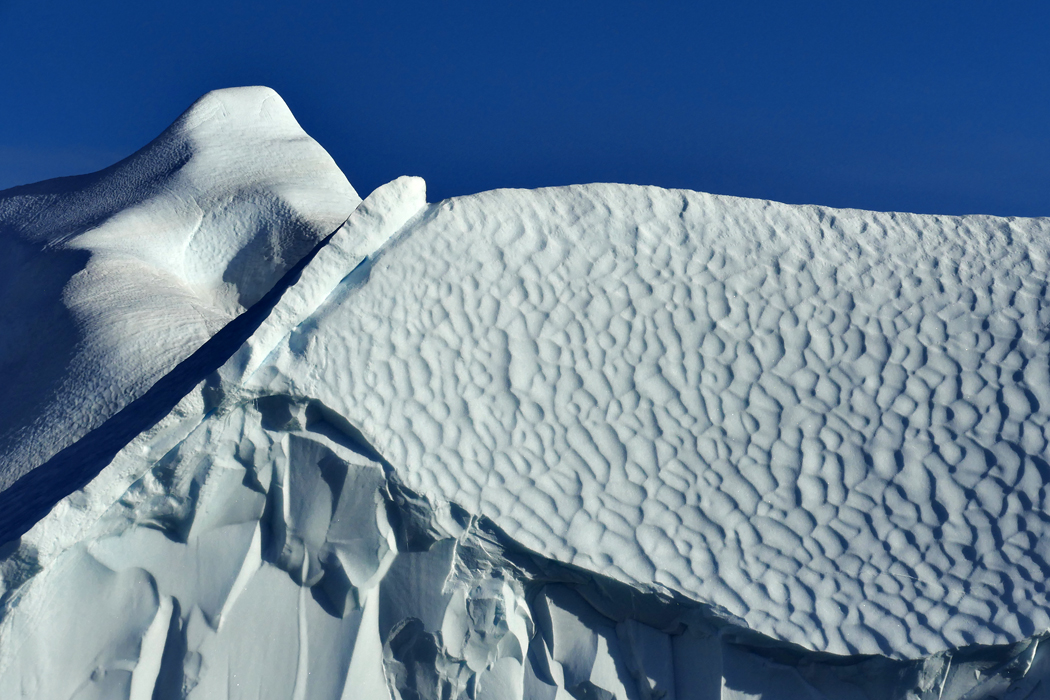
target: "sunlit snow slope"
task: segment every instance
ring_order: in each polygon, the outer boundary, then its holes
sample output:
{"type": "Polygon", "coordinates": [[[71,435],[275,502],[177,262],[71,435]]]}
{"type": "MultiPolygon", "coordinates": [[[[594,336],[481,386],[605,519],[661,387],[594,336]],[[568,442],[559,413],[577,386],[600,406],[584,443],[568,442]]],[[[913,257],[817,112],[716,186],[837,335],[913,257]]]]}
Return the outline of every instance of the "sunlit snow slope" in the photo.
{"type": "MultiPolygon", "coordinates": [[[[248,119],[199,150],[201,162],[231,163],[230,179],[256,208],[239,209],[222,195],[207,200],[176,174],[158,188],[150,213],[191,200],[207,226],[185,229],[127,203],[82,235],[80,268],[48,262],[66,243],[29,248],[19,274],[56,269],[57,315],[39,323],[87,338],[68,357],[54,355],[42,382],[72,377],[16,416],[40,434],[10,419],[13,469],[31,470],[119,408],[200,345],[222,324],[173,326],[184,307],[227,320],[270,292],[214,365],[182,365],[196,386],[179,400],[147,406],[167,416],[100,457],[98,476],[0,551],[0,698],[568,698],[677,699],[1027,697],[1050,678],[1047,576],[1050,378],[1050,220],[937,217],[836,210],[624,185],[493,191],[428,205],[420,178],[398,178],[359,203],[348,184],[270,92],[250,89],[208,95],[159,140],[208,121],[193,114],[255,114],[280,106],[276,142],[304,156],[258,161],[259,120],[248,119]],[[174,280],[152,308],[119,291],[151,277],[174,280]],[[297,257],[276,255],[285,242],[301,256],[331,233],[297,274],[278,280],[297,257]],[[171,236],[184,243],[141,252],[140,229],[171,236]],[[84,378],[110,386],[116,398],[100,401],[84,378]],[[174,256],[195,246],[225,253],[174,256]],[[96,379],[80,367],[110,367],[96,379]],[[90,276],[97,263],[115,279],[90,276]]],[[[0,201],[0,215],[16,241],[61,240],[61,208],[17,211],[18,189],[0,201]]],[[[152,145],[137,156],[144,165],[119,186],[135,193],[154,186],[152,145]]],[[[4,309],[33,292],[9,285],[4,309]]]]}
{"type": "Polygon", "coordinates": [[[199,100],[157,139],[124,161],[95,174],[52,180],[0,192],[0,383],[0,489],[5,488],[120,410],[269,290],[288,269],[341,224],[360,199],[327,153],[303,132],[279,96],[267,87],[213,91],[199,100]]]}
{"type": "Polygon", "coordinates": [[[278,353],[246,382],[255,392],[313,396],[358,427],[412,489],[446,499],[490,518],[516,540],[542,554],[629,582],[658,584],[737,614],[764,634],[823,651],[916,655],[974,642],[990,644],[1017,640],[1047,628],[1047,424],[1050,396],[1047,290],[1050,224],[1042,220],[929,217],[820,209],[641,187],[595,185],[534,191],[496,191],[435,204],[374,260],[366,278],[340,287],[317,313],[290,333],[278,353]]]}

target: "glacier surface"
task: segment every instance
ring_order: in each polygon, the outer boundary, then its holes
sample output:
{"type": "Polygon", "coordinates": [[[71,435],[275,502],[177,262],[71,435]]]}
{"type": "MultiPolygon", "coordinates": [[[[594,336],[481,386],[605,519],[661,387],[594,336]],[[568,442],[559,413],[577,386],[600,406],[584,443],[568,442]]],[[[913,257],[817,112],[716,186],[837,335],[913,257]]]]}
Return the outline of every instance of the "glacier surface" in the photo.
{"type": "Polygon", "coordinates": [[[429,204],[420,178],[400,177],[362,200],[271,90],[244,88],[206,95],[152,145],[103,173],[0,192],[0,244],[13,251],[3,305],[18,338],[0,349],[5,374],[23,382],[0,417],[1,501],[9,543],[0,548],[0,696],[16,698],[736,698],[1031,697],[1050,682],[1047,581],[1050,222],[1040,219],[923,216],[826,209],[621,184],[496,191],[429,204]],[[38,519],[18,509],[28,493],[51,510],[38,519]]]}

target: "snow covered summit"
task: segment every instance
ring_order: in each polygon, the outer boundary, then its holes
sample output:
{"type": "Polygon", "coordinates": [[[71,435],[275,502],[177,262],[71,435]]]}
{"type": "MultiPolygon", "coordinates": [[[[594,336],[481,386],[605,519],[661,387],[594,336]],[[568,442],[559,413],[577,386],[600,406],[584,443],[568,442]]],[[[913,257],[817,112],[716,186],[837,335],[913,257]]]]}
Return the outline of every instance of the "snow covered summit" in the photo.
{"type": "MultiPolygon", "coordinates": [[[[428,205],[422,179],[398,178],[358,203],[348,183],[280,105],[276,121],[259,120],[276,96],[252,89],[211,94],[140,155],[84,182],[81,192],[113,178],[149,198],[120,200],[102,223],[78,223],[79,238],[62,235],[64,219],[17,190],[0,201],[0,218],[22,241],[63,240],[39,251],[89,251],[86,267],[58,278],[74,330],[90,339],[53,371],[87,385],[81,366],[106,366],[120,396],[132,397],[207,340],[218,325],[160,335],[169,308],[205,309],[226,321],[268,293],[243,337],[222,347],[218,369],[182,365],[192,385],[166,415],[105,457],[100,474],[0,552],[0,697],[275,697],[507,698],[976,697],[1029,692],[1049,679],[1047,575],[1050,378],[1050,221],[922,216],[825,209],[626,185],[495,191],[428,205]],[[115,177],[174,134],[201,133],[199,162],[225,164],[175,176],[154,192],[151,177],[115,177]],[[170,283],[153,307],[130,302],[91,265],[109,265],[118,281],[144,269],[170,283]],[[250,144],[265,136],[299,156],[255,162],[250,144]],[[292,279],[281,274],[324,237],[326,241],[292,279]],[[151,229],[163,244],[143,247],[137,232],[151,229]],[[140,371],[152,352],[174,359],[140,371]],[[300,252],[272,263],[282,245],[300,252]],[[91,308],[94,326],[74,314],[91,308]]],[[[74,415],[49,423],[61,444],[83,444],[94,404],[58,392],[30,416],[74,415]]],[[[22,470],[38,467],[48,453],[27,451],[22,470]]]]}
{"type": "Polygon", "coordinates": [[[326,152],[303,132],[280,97],[269,88],[253,87],[215,91],[201,98],[156,140],[122,162],[95,174],[46,181],[0,192],[0,324],[5,330],[0,348],[0,489],[5,488],[120,410],[266,293],[289,268],[342,223],[360,199],[326,152]]]}

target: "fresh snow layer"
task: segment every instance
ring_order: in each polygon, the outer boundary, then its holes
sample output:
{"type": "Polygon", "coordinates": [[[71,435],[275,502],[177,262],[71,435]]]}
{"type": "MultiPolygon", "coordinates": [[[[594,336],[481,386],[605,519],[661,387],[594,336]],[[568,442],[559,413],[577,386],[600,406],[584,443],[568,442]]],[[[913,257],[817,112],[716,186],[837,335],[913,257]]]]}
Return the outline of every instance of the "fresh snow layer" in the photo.
{"type": "Polygon", "coordinates": [[[294,264],[343,223],[360,199],[327,153],[303,132],[280,97],[269,88],[256,87],[214,91],[199,100],[157,139],[126,160],[93,175],[57,179],[0,192],[0,376],[0,490],[98,426],[137,397],[227,323],[261,298],[294,264]]]}
{"type": "MultiPolygon", "coordinates": [[[[328,222],[334,234],[276,299],[252,335],[157,424],[134,438],[88,486],[64,499],[23,537],[0,548],[0,697],[565,698],[680,699],[1029,696],[1050,679],[1047,602],[1047,414],[1050,398],[1047,289],[1050,221],[983,217],[933,217],[824,209],[623,185],[497,191],[426,205],[423,181],[401,177],[328,222]]],[[[155,338],[145,317],[81,351],[95,360],[155,338]]],[[[60,439],[75,442],[83,423],[73,420],[60,439]]]]}

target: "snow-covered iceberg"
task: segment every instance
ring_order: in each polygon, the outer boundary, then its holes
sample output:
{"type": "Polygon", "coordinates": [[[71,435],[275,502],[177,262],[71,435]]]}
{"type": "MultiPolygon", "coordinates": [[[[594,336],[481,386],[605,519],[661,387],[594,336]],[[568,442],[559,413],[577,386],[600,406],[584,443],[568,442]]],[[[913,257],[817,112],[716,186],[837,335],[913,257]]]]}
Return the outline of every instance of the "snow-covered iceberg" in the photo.
{"type": "Polygon", "coordinates": [[[0,192],[0,324],[4,329],[0,353],[0,489],[5,488],[125,407],[273,287],[285,273],[346,219],[360,199],[327,153],[303,132],[279,96],[265,87],[212,92],[198,101],[156,140],[122,162],[95,174],[47,181],[0,192]]]}
{"type": "MultiPolygon", "coordinates": [[[[0,422],[9,487],[0,494],[7,545],[0,549],[0,698],[570,698],[1025,697],[1050,680],[1047,599],[1050,220],[940,217],[825,209],[620,184],[496,191],[429,204],[420,178],[400,177],[361,201],[271,92],[255,88],[211,93],[137,156],[76,184],[45,183],[0,193],[0,243],[29,251],[11,270],[51,280],[53,299],[11,285],[3,291],[4,312],[42,338],[53,332],[18,315],[30,307],[78,342],[72,355],[33,350],[52,363],[18,411],[0,422]],[[194,134],[192,158],[169,165],[171,135],[194,134]],[[148,300],[112,290],[174,279],[148,300]],[[105,200],[105,217],[82,213],[109,192],[150,193],[105,200]],[[40,520],[18,505],[28,497],[51,508],[40,520]],[[195,323],[179,325],[180,309],[211,309],[195,323]]],[[[26,356],[10,343],[3,370],[26,356]]]]}

